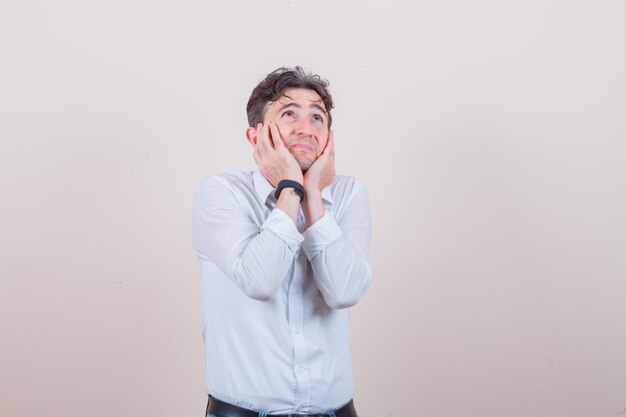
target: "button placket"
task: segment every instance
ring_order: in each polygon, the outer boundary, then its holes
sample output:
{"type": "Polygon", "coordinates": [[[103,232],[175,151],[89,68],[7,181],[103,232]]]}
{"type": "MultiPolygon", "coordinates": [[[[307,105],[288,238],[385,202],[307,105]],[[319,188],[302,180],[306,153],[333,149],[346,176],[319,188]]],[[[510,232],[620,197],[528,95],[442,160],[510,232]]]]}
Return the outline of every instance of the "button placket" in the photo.
{"type": "Polygon", "coordinates": [[[307,270],[306,256],[302,258],[296,258],[294,263],[295,273],[289,287],[288,308],[289,328],[294,348],[294,374],[296,381],[296,389],[295,394],[296,404],[294,404],[296,409],[306,404],[310,396],[311,382],[309,373],[307,371],[307,349],[303,331],[304,321],[304,302],[302,294],[304,280],[307,270]]]}

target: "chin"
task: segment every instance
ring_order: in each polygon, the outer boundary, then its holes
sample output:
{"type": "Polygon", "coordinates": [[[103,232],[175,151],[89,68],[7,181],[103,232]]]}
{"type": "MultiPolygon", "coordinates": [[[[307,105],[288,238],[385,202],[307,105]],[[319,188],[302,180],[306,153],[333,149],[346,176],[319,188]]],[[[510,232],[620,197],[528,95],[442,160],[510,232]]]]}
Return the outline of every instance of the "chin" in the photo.
{"type": "Polygon", "coordinates": [[[308,170],[310,168],[314,161],[309,160],[297,159],[297,161],[302,171],[304,172],[308,170]]]}

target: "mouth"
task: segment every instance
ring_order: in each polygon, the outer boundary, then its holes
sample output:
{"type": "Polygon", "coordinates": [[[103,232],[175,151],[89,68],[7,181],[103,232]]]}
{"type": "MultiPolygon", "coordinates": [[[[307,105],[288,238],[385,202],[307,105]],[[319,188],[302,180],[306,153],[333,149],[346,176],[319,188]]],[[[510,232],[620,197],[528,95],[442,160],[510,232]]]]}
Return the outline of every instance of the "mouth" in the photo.
{"type": "Polygon", "coordinates": [[[296,150],[299,150],[313,152],[314,150],[312,146],[306,143],[298,143],[291,145],[291,149],[292,148],[296,150]]]}

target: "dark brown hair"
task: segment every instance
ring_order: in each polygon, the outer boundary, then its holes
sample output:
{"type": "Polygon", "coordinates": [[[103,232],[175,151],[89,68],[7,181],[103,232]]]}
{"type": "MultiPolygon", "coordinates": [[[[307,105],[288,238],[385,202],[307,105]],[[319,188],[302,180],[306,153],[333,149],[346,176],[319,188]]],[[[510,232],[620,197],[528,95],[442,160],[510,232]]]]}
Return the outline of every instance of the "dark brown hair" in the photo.
{"type": "Polygon", "coordinates": [[[249,126],[254,127],[259,123],[263,122],[267,104],[274,102],[284,95],[286,90],[292,88],[301,88],[311,90],[318,94],[322,100],[325,106],[327,114],[329,129],[332,123],[332,117],[330,111],[334,106],[331,94],[328,89],[329,83],[327,80],[323,80],[320,76],[305,72],[299,65],[292,69],[283,67],[277,69],[272,72],[254,88],[247,104],[247,114],[249,126]]]}

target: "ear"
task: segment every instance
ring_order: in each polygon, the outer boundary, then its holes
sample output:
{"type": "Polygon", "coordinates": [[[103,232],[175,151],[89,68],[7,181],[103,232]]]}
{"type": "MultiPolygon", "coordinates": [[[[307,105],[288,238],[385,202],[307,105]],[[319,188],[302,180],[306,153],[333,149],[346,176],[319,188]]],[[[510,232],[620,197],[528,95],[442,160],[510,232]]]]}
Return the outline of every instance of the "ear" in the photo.
{"type": "Polygon", "coordinates": [[[256,128],[252,127],[248,127],[246,130],[246,137],[249,143],[254,147],[256,146],[257,140],[257,133],[256,128]]]}

